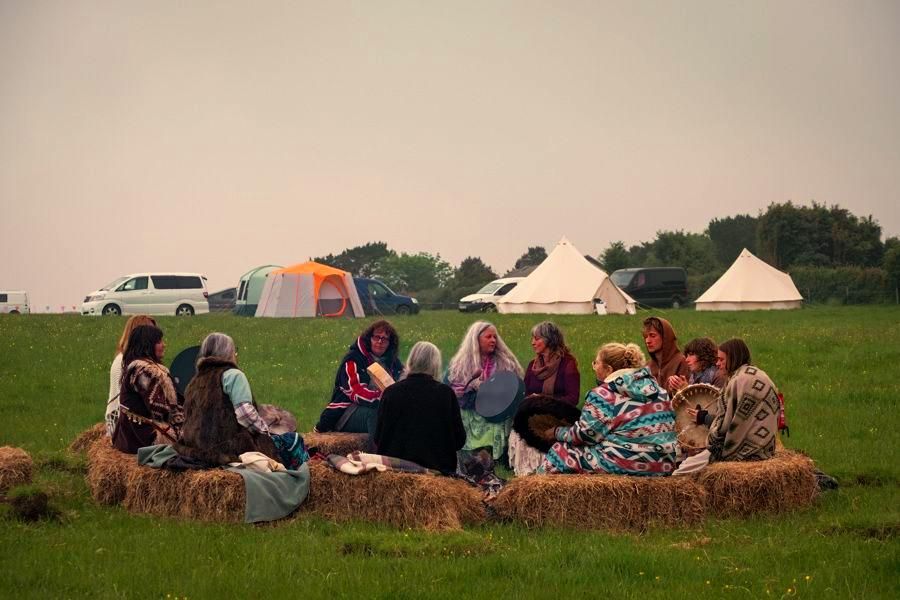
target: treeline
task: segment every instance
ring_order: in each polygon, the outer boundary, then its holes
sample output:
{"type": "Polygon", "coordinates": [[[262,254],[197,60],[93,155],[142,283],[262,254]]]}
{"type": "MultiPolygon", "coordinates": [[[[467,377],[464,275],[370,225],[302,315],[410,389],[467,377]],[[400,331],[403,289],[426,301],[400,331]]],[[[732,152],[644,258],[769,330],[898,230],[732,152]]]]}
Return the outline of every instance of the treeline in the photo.
{"type": "Polygon", "coordinates": [[[695,298],[704,291],[731,265],[742,249],[746,248],[770,264],[790,274],[807,302],[852,303],[895,302],[900,275],[900,241],[896,236],[881,241],[882,229],[871,216],[861,218],[838,206],[827,207],[814,202],[811,206],[801,206],[788,202],[772,204],[758,216],[740,215],[710,221],[704,233],[686,233],[682,231],[660,231],[654,240],[625,248],[623,242],[612,242],[598,258],[608,272],[621,268],[644,266],[677,266],[687,269],[691,294],[695,298]]]}
{"type": "MultiPolygon", "coordinates": [[[[708,288],[734,261],[744,247],[770,264],[791,274],[798,288],[808,302],[853,303],[894,302],[900,282],[900,241],[896,236],[883,241],[881,226],[870,216],[861,218],[840,207],[819,205],[801,206],[788,202],[772,204],[757,216],[745,214],[710,220],[704,232],[658,231],[654,240],[627,247],[622,241],[612,242],[597,258],[609,273],[621,268],[653,266],[675,266],[687,269],[690,294],[695,298],[708,288]]],[[[344,269],[358,276],[378,278],[398,292],[416,295],[421,303],[451,306],[461,297],[474,292],[486,283],[498,277],[498,273],[477,256],[468,257],[454,267],[437,254],[420,253],[397,253],[382,242],[373,242],[312,260],[344,269]]],[[[541,263],[548,254],[543,246],[531,246],[524,251],[511,271],[541,263]]]]}

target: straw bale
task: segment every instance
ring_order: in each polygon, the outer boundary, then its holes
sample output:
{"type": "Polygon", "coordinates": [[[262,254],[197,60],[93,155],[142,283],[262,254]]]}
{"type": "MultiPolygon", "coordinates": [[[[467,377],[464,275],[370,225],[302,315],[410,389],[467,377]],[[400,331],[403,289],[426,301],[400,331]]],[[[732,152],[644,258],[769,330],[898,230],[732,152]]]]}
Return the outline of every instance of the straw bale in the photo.
{"type": "Polygon", "coordinates": [[[310,432],[303,434],[304,442],[308,448],[316,447],[320,453],[324,455],[335,454],[345,456],[355,451],[361,451],[365,452],[369,451],[368,446],[368,435],[363,433],[326,432],[327,433],[310,432]]]}
{"type": "Polygon", "coordinates": [[[690,478],[678,477],[645,477],[597,474],[587,475],[555,474],[517,477],[507,484],[490,504],[499,517],[522,523],[527,527],[558,526],[582,529],[601,529],[617,531],[643,531],[650,525],[678,526],[698,524],[705,516],[705,490],[690,478]]]}
{"type": "Polygon", "coordinates": [[[763,513],[780,513],[809,506],[815,501],[818,491],[813,462],[805,455],[787,450],[776,451],[773,458],[762,461],[713,463],[696,475],[697,482],[707,491],[707,504],[709,512],[718,516],[746,516],[763,513]]]}
{"type": "Polygon", "coordinates": [[[310,463],[311,481],[310,495],[305,505],[301,507],[301,513],[314,514],[333,521],[340,522],[355,519],[388,524],[400,528],[414,528],[434,531],[461,529],[464,524],[477,524],[486,520],[481,494],[478,489],[461,480],[448,477],[394,472],[372,472],[354,476],[340,473],[321,461],[315,460],[310,463]]]}
{"type": "Polygon", "coordinates": [[[4,492],[14,486],[30,482],[32,477],[33,463],[31,456],[24,450],[20,448],[8,446],[4,446],[0,448],[0,492],[4,492]]]}
{"type": "Polygon", "coordinates": [[[96,424],[79,434],[69,445],[68,450],[74,453],[82,453],[87,451],[94,441],[106,435],[106,428],[105,423],[101,422],[96,424]]]}
{"type": "Polygon", "coordinates": [[[131,512],[217,522],[243,522],[245,511],[245,488],[242,477],[237,473],[220,469],[177,472],[165,469],[140,466],[128,472],[126,480],[126,493],[123,502],[124,507],[131,512]]]}
{"type": "Polygon", "coordinates": [[[99,436],[89,447],[87,452],[88,460],[88,467],[86,480],[92,496],[95,501],[102,505],[113,505],[120,504],[125,498],[127,476],[129,472],[139,468],[135,455],[123,453],[112,446],[110,439],[106,436],[99,436]]]}

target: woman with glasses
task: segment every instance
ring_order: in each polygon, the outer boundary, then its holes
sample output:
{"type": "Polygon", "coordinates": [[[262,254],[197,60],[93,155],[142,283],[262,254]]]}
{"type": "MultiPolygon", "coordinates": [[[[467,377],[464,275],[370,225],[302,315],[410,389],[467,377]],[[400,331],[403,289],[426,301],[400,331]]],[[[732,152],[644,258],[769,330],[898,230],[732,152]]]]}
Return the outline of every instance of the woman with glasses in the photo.
{"type": "Polygon", "coordinates": [[[382,393],[371,381],[367,368],[377,362],[396,380],[400,378],[403,366],[398,357],[399,338],[393,326],[387,320],[380,320],[371,324],[349,348],[336,374],[332,396],[329,404],[325,407],[315,428],[316,433],[333,431],[374,434],[377,420],[378,409],[382,393]]]}

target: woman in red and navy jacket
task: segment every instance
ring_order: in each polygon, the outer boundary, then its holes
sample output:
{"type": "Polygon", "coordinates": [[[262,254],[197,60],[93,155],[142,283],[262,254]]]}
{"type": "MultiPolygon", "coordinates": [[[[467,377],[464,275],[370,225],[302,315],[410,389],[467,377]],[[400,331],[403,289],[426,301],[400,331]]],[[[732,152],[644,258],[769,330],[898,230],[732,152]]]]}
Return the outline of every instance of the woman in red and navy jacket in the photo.
{"type": "Polygon", "coordinates": [[[336,374],[334,388],[330,403],[325,407],[315,428],[317,432],[335,431],[374,434],[382,392],[371,381],[366,368],[377,361],[396,381],[400,376],[404,367],[397,357],[399,348],[399,338],[393,326],[385,320],[380,320],[371,324],[349,348],[336,374]]]}

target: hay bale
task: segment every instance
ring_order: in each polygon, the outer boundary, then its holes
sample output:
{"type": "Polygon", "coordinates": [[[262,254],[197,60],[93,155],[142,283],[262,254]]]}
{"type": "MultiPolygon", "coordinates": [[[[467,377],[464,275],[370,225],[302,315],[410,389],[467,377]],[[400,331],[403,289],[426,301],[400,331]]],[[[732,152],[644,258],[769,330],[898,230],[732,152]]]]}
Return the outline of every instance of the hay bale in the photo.
{"type": "Polygon", "coordinates": [[[787,450],[776,451],[773,458],[762,461],[713,463],[696,475],[697,483],[706,490],[708,511],[718,516],[746,516],[764,513],[780,513],[809,506],[815,501],[818,491],[813,462],[805,455],[787,450]]]}
{"type": "Polygon", "coordinates": [[[340,522],[355,519],[383,523],[402,528],[414,528],[435,531],[461,529],[464,524],[479,524],[486,518],[479,490],[461,480],[448,477],[394,472],[373,472],[352,476],[340,473],[321,461],[315,460],[310,463],[311,483],[309,499],[300,509],[301,514],[314,514],[333,521],[340,522]]]}
{"type": "Polygon", "coordinates": [[[304,442],[308,448],[316,447],[320,453],[325,455],[334,454],[345,456],[355,451],[368,452],[368,435],[363,433],[326,432],[326,433],[311,432],[303,434],[304,442]]]}
{"type": "Polygon", "coordinates": [[[126,491],[126,480],[129,472],[138,468],[135,455],[123,453],[112,446],[111,441],[107,436],[101,436],[90,445],[87,452],[88,464],[86,479],[92,498],[101,505],[118,505],[124,500],[126,491]]]}
{"type": "Polygon", "coordinates": [[[31,456],[24,450],[20,448],[8,446],[4,446],[0,448],[0,493],[4,492],[14,486],[30,482],[32,477],[33,463],[31,456]]]}
{"type": "Polygon", "coordinates": [[[240,474],[222,469],[176,472],[165,469],[139,466],[128,472],[125,484],[126,492],[123,502],[124,507],[131,512],[215,522],[243,522],[245,511],[245,487],[240,474]]]}
{"type": "Polygon", "coordinates": [[[704,519],[706,491],[688,477],[643,477],[600,474],[590,475],[562,475],[554,474],[518,477],[505,486],[490,504],[499,517],[522,523],[528,527],[553,526],[620,531],[644,531],[649,525],[681,526],[698,524],[704,519]]]}
{"type": "Polygon", "coordinates": [[[82,453],[87,451],[94,441],[106,435],[106,428],[105,423],[101,422],[96,424],[78,435],[68,446],[68,451],[75,453],[82,453]]]}

